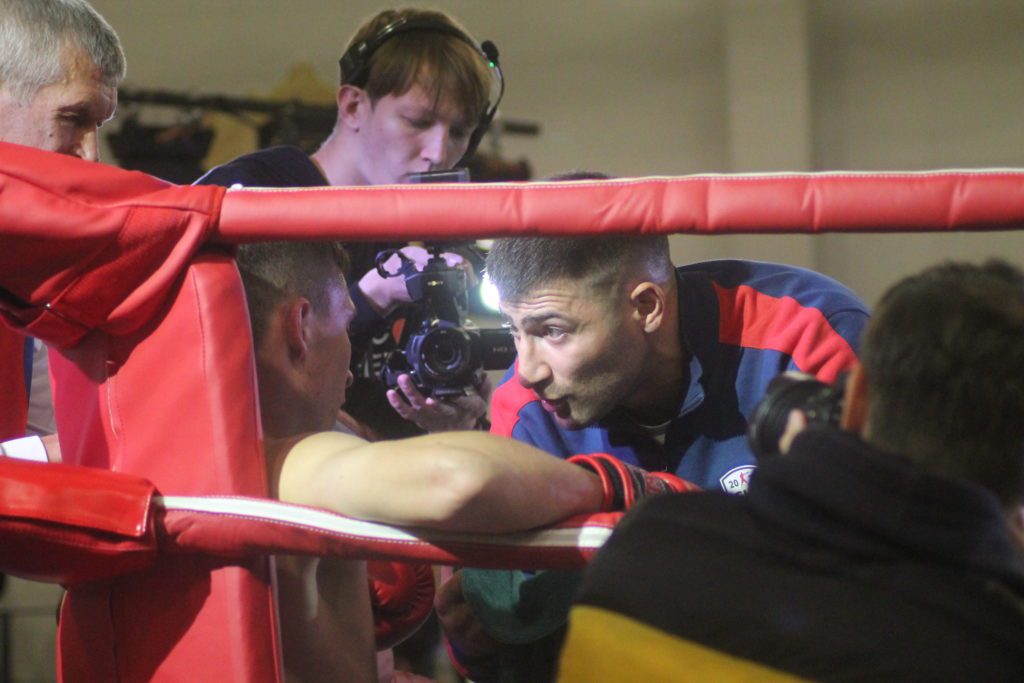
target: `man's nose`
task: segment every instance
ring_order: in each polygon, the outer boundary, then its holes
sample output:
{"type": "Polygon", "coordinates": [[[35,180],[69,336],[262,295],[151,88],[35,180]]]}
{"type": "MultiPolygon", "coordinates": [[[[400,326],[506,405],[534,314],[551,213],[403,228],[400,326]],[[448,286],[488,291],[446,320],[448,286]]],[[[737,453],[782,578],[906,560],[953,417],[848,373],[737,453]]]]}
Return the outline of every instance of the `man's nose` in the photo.
{"type": "Polygon", "coordinates": [[[95,162],[99,160],[99,150],[98,129],[92,128],[86,132],[83,133],[73,153],[76,156],[85,160],[95,162]]]}
{"type": "Polygon", "coordinates": [[[550,369],[530,342],[517,345],[518,359],[518,379],[521,385],[527,388],[534,388],[543,384],[550,379],[550,369]]]}
{"type": "Polygon", "coordinates": [[[429,162],[431,170],[443,170],[448,168],[447,164],[446,152],[449,146],[450,135],[447,126],[440,123],[438,123],[425,133],[425,137],[421,153],[423,158],[429,162]]]}

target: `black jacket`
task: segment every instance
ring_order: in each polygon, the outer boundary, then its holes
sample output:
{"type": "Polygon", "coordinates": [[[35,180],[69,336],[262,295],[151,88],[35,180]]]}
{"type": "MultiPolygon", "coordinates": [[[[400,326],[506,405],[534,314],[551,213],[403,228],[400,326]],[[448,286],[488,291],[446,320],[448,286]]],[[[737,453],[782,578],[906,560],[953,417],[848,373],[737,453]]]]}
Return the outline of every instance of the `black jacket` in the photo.
{"type": "Polygon", "coordinates": [[[714,493],[673,495],[648,500],[627,516],[587,572],[573,615],[562,663],[564,680],[579,680],[596,671],[594,680],[613,680],[601,659],[614,656],[607,644],[595,649],[590,642],[606,620],[621,625],[624,619],[638,626],[644,637],[668,638],[659,650],[669,661],[633,663],[636,680],[665,680],[664,673],[712,663],[720,674],[744,669],[758,678],[785,673],[818,680],[1024,680],[1024,562],[1010,535],[997,499],[981,487],[931,475],[901,456],[879,452],[848,433],[821,430],[801,434],[790,454],[760,467],[745,498],[714,493]]]}

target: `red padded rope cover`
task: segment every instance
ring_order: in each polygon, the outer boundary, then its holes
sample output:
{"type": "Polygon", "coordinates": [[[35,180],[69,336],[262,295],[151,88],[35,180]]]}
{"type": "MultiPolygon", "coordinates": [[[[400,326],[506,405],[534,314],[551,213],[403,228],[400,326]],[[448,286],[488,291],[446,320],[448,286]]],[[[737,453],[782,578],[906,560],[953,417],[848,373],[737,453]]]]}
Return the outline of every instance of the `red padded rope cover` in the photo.
{"type": "Polygon", "coordinates": [[[146,479],[125,473],[72,465],[32,463],[0,457],[0,571],[35,580],[77,585],[145,569],[170,557],[208,557],[207,566],[229,564],[255,556],[277,553],[362,559],[398,560],[497,568],[560,569],[582,568],[608,537],[623,513],[580,515],[549,526],[523,532],[502,534],[470,533],[400,527],[365,521],[321,510],[264,499],[232,496],[156,497],[153,485],[146,479]]]}
{"type": "Polygon", "coordinates": [[[143,478],[91,468],[20,461],[0,456],[0,571],[36,580],[71,584],[107,578],[139,570],[151,564],[156,556],[156,526],[152,523],[154,487],[143,478]]]}
{"type": "Polygon", "coordinates": [[[176,279],[182,274],[214,225],[224,189],[213,187],[178,187],[142,174],[22,146],[0,143],[0,299],[0,313],[13,325],[59,348],[71,345],[93,329],[122,334],[136,330],[157,312],[176,279]]]}
{"type": "MultiPolygon", "coordinates": [[[[184,495],[221,494],[267,496],[266,467],[261,447],[255,371],[243,286],[232,257],[205,248],[169,286],[165,304],[149,320],[130,333],[89,332],[78,344],[50,354],[55,409],[64,461],[143,476],[163,492],[184,495]]],[[[195,554],[170,557],[163,553],[153,567],[103,584],[72,587],[63,602],[59,627],[60,673],[62,681],[116,680],[122,683],[193,680],[200,660],[204,679],[276,683],[280,680],[272,565],[264,554],[236,558],[230,565],[195,554]]]]}
{"type": "Polygon", "coordinates": [[[261,499],[211,496],[183,497],[158,497],[155,519],[163,551],[171,553],[199,553],[232,558],[268,553],[284,553],[362,559],[409,560],[490,568],[567,569],[582,568],[605,541],[623,513],[599,513],[576,516],[549,526],[523,532],[496,534],[460,532],[399,527],[356,519],[318,509],[261,499]]]}
{"type": "Polygon", "coordinates": [[[177,187],[147,176],[15,145],[0,145],[0,315],[57,347],[70,346],[92,329],[121,333],[136,330],[157,310],[170,284],[203,241],[234,243],[286,238],[407,239],[525,234],[678,233],[1006,230],[1024,226],[1024,172],[1008,170],[905,173],[848,173],[691,176],[555,183],[424,185],[226,191],[215,186],[177,187]]]}
{"type": "Polygon", "coordinates": [[[897,232],[1018,229],[1024,224],[1024,171],[946,171],[911,173],[838,173],[699,175],[594,181],[385,186],[291,190],[246,188],[227,192],[216,236],[233,243],[263,239],[290,223],[303,226],[299,232],[306,237],[344,235],[347,239],[414,238],[464,239],[473,236],[681,233],[707,234],[752,233],[897,232]],[[322,194],[322,199],[310,201],[310,194],[322,194]]]}

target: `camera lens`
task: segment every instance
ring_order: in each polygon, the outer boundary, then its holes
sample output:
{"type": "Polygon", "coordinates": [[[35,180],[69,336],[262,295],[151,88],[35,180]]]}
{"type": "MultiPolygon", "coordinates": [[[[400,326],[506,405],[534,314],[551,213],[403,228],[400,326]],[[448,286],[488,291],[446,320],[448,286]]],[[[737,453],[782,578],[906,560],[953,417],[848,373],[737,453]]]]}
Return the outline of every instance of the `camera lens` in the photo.
{"type": "Polygon", "coordinates": [[[810,424],[837,425],[841,406],[841,388],[817,380],[812,376],[796,372],[786,372],[775,377],[768,385],[765,396],[755,409],[748,427],[748,442],[755,455],[759,457],[779,455],[779,442],[786,429],[790,412],[794,409],[804,410],[810,424]]]}
{"type": "Polygon", "coordinates": [[[502,328],[482,329],[478,331],[480,342],[481,360],[484,370],[506,370],[514,363],[516,355],[515,345],[510,331],[502,328]]]}
{"type": "Polygon", "coordinates": [[[475,367],[473,350],[470,338],[466,332],[445,321],[439,321],[421,337],[416,354],[418,364],[424,376],[435,382],[444,383],[455,383],[467,373],[471,373],[475,367]]]}

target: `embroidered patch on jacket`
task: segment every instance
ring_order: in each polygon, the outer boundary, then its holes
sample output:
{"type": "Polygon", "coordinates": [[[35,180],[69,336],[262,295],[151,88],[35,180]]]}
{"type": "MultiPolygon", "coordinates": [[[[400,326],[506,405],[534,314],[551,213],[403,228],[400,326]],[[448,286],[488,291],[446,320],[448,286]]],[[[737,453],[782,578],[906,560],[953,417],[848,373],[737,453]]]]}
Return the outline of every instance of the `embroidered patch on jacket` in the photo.
{"type": "Polygon", "coordinates": [[[725,492],[731,494],[743,495],[747,493],[750,478],[757,467],[753,465],[744,465],[732,469],[720,478],[720,484],[725,492]]]}

